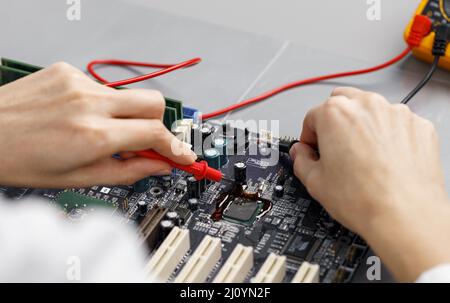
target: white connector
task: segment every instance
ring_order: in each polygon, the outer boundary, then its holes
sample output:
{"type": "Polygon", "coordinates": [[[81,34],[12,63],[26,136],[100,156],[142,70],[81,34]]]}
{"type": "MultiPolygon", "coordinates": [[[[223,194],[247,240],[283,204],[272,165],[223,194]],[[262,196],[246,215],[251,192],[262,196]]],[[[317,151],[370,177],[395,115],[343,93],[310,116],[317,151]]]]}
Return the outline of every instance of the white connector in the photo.
{"type": "Polygon", "coordinates": [[[193,124],[193,120],[191,119],[185,119],[177,121],[171,128],[173,134],[181,141],[186,143],[189,144],[191,143],[191,129],[193,124]]]}
{"type": "Polygon", "coordinates": [[[177,283],[200,283],[205,282],[209,274],[221,257],[221,240],[207,235],[202,241],[176,278],[174,282],[177,283]]]}
{"type": "Polygon", "coordinates": [[[292,280],[291,283],[319,283],[319,278],[320,268],[318,264],[312,264],[308,262],[304,261],[299,268],[296,274],[292,280]]]}
{"type": "Polygon", "coordinates": [[[190,248],[189,230],[176,227],[174,227],[147,264],[145,268],[145,274],[150,280],[160,282],[166,282],[180,261],[190,248]]]}
{"type": "Polygon", "coordinates": [[[251,283],[281,283],[285,277],[286,271],[286,256],[279,256],[273,253],[271,253],[268,257],[255,277],[252,278],[251,283]]]}
{"type": "Polygon", "coordinates": [[[253,266],[253,247],[246,247],[241,244],[238,244],[233,251],[219,272],[214,279],[213,283],[242,283],[249,272],[253,266]]]}

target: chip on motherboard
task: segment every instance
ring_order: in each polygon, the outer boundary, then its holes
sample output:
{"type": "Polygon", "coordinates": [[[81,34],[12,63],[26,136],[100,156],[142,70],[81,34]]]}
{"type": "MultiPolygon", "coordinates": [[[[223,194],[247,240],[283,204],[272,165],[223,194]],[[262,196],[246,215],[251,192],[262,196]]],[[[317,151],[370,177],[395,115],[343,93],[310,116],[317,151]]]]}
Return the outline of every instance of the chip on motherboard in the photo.
{"type": "Polygon", "coordinates": [[[253,224],[262,207],[262,203],[258,202],[259,201],[254,201],[239,197],[236,197],[223,213],[223,218],[228,221],[245,225],[249,226],[253,224]]]}

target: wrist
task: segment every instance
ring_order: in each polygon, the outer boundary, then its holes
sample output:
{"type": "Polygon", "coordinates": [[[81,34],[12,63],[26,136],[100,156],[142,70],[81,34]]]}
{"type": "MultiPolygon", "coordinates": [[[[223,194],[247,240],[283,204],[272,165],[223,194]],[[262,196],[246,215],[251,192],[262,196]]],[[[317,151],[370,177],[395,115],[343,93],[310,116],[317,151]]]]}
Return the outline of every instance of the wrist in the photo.
{"type": "Polygon", "coordinates": [[[411,282],[416,280],[421,273],[437,265],[450,262],[450,243],[440,235],[450,233],[450,203],[446,193],[437,200],[429,199],[425,200],[420,199],[401,201],[396,202],[391,200],[384,212],[379,212],[369,219],[361,231],[361,235],[382,259],[398,280],[411,282]]]}

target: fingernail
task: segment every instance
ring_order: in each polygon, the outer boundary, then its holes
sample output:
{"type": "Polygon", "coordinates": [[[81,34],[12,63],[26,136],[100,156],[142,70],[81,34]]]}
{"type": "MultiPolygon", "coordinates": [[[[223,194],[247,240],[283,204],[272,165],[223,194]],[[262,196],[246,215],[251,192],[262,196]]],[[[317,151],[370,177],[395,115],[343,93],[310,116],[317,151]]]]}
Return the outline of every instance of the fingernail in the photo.
{"type": "Polygon", "coordinates": [[[293,144],[289,152],[290,155],[292,160],[296,160],[295,159],[297,155],[298,146],[302,143],[298,142],[294,144],[293,144]]]}

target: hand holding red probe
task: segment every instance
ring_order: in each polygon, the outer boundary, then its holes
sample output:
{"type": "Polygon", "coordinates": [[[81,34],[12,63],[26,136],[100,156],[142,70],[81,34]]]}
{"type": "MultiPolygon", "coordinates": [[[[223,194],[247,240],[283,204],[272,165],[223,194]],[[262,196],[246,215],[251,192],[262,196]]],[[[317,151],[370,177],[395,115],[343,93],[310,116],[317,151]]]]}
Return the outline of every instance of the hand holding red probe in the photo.
{"type": "Polygon", "coordinates": [[[138,156],[150,159],[159,160],[167,163],[171,166],[175,168],[179,169],[191,174],[198,180],[208,179],[213,181],[220,182],[223,176],[221,172],[208,166],[207,161],[195,162],[190,165],[182,165],[175,162],[159,154],[152,150],[146,150],[144,151],[138,151],[133,153],[138,156]]]}

